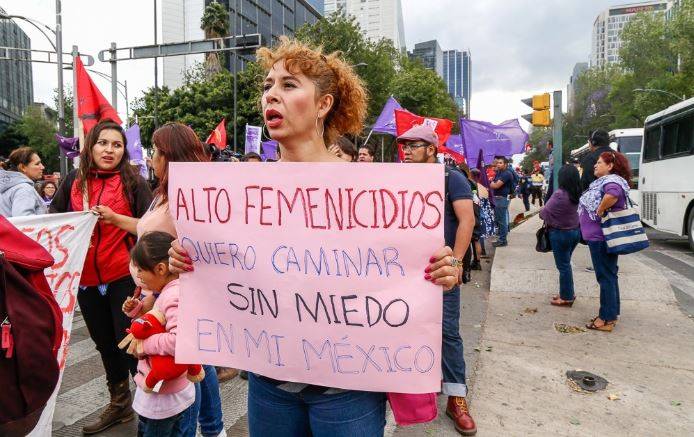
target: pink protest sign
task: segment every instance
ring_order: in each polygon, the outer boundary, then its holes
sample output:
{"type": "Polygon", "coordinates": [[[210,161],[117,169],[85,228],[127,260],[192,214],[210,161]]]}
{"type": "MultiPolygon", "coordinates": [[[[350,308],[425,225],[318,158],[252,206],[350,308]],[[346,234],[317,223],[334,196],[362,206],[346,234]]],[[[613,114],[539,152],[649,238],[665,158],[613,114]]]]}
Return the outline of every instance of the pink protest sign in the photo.
{"type": "Polygon", "coordinates": [[[442,289],[423,279],[430,256],[443,246],[444,193],[444,170],[440,164],[419,165],[310,163],[170,163],[169,203],[181,244],[188,250],[196,271],[181,275],[181,294],[176,354],[178,362],[210,364],[245,369],[275,379],[357,390],[415,393],[439,392],[441,376],[441,333],[442,289]]]}

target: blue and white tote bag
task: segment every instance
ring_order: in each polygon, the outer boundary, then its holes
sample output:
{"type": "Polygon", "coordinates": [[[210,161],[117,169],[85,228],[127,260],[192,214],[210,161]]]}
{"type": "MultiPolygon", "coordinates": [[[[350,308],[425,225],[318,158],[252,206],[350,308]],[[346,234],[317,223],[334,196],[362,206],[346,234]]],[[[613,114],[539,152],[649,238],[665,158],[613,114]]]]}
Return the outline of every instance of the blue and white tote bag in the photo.
{"type": "Polygon", "coordinates": [[[607,253],[622,255],[634,253],[649,247],[649,241],[641,222],[639,215],[634,208],[625,208],[627,209],[616,211],[608,211],[601,219],[601,224],[602,230],[607,246],[607,253]]]}

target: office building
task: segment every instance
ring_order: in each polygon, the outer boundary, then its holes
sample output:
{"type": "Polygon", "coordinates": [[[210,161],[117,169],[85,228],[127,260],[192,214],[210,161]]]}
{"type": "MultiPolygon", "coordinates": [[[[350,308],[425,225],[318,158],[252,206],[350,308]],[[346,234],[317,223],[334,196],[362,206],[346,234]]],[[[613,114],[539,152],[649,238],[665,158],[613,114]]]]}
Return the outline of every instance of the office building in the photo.
{"type": "Polygon", "coordinates": [[[599,67],[607,64],[619,62],[619,50],[622,44],[620,35],[623,28],[636,14],[645,12],[654,13],[668,13],[672,5],[672,1],[661,0],[657,1],[649,1],[620,5],[609,8],[598,15],[594,21],[592,33],[591,52],[590,67],[599,67]]]}
{"type": "Polygon", "coordinates": [[[443,72],[442,77],[446,83],[449,95],[453,98],[457,105],[466,116],[469,116],[470,112],[471,82],[471,58],[470,51],[448,50],[443,52],[443,72]]]}
{"type": "MultiPolygon", "coordinates": [[[[0,132],[4,131],[9,124],[20,119],[24,111],[33,101],[33,90],[32,67],[31,62],[15,60],[0,60],[0,132]]],[[[0,20],[0,47],[7,47],[27,49],[31,49],[31,40],[13,20],[0,20]]],[[[21,54],[13,51],[12,57],[26,56],[26,60],[30,58],[29,54],[21,54]]],[[[0,7],[0,12],[4,14],[4,10],[0,7]]]]}
{"type": "MultiPolygon", "coordinates": [[[[218,0],[229,10],[229,35],[261,34],[264,44],[271,44],[282,35],[293,35],[296,30],[306,23],[314,23],[322,16],[323,0],[218,0]]],[[[199,27],[205,8],[213,0],[162,0],[162,39],[165,43],[204,39],[204,31],[199,27]]],[[[163,84],[173,89],[183,85],[185,72],[196,64],[204,62],[204,54],[186,56],[168,57],[163,59],[163,84]]],[[[253,50],[238,54],[237,68],[242,69],[245,63],[254,59],[253,50]]],[[[234,55],[227,51],[225,67],[233,70],[234,55]]]]}
{"type": "Polygon", "coordinates": [[[409,55],[411,59],[419,60],[425,68],[435,71],[439,76],[443,78],[443,52],[437,40],[432,40],[415,44],[413,51],[409,55]]]}
{"type": "Polygon", "coordinates": [[[398,50],[402,51],[406,51],[401,0],[324,0],[324,14],[329,15],[337,11],[342,11],[347,14],[355,17],[364,35],[373,40],[378,40],[382,38],[390,39],[398,50]]]}
{"type": "Polygon", "coordinates": [[[582,73],[588,70],[589,66],[587,62],[575,63],[569,83],[567,87],[567,105],[568,113],[571,114],[574,112],[575,104],[575,96],[579,90],[578,79],[582,73]]]}

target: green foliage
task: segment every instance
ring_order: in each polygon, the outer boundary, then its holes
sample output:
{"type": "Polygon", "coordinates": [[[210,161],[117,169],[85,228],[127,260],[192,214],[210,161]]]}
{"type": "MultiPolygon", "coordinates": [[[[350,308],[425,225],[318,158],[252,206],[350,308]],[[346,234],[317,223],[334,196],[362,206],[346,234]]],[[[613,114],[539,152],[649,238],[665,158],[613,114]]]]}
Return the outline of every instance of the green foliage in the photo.
{"type": "Polygon", "coordinates": [[[11,152],[13,150],[26,144],[28,139],[21,130],[20,125],[20,121],[16,121],[8,125],[8,126],[0,135],[0,156],[7,158],[11,152]]]}
{"type": "MultiPolygon", "coordinates": [[[[335,13],[314,23],[302,26],[296,33],[297,38],[313,46],[322,46],[326,53],[340,51],[348,63],[353,66],[366,85],[370,97],[367,120],[367,126],[374,122],[390,95],[394,95],[406,109],[421,115],[457,120],[457,108],[447,92],[445,84],[434,72],[423,68],[419,63],[411,62],[395,49],[391,41],[384,39],[372,41],[364,37],[355,20],[335,13]]],[[[237,118],[233,120],[233,92],[234,76],[225,69],[210,75],[209,65],[195,67],[187,72],[184,85],[176,90],[159,89],[157,112],[159,125],[172,121],[178,121],[191,126],[201,139],[205,139],[223,117],[227,118],[228,143],[233,145],[233,126],[237,125],[237,144],[242,147],[246,124],[261,126],[263,122],[260,107],[262,70],[258,64],[251,62],[237,75],[237,118]]],[[[154,90],[149,88],[133,105],[133,118],[137,115],[142,134],[143,146],[148,147],[153,130],[154,90]]],[[[210,30],[213,26],[212,13],[206,14],[211,7],[219,9],[213,2],[206,10],[203,23],[209,22],[210,30]]]]}
{"type": "Polygon", "coordinates": [[[621,128],[642,127],[647,116],[662,110],[678,102],[677,96],[694,96],[694,0],[683,0],[671,20],[666,20],[663,14],[639,14],[626,25],[621,33],[620,64],[588,70],[578,78],[574,109],[565,119],[564,142],[570,150],[582,146],[590,132],[599,128],[609,130],[621,128]],[[641,92],[636,89],[654,89],[665,92],[641,92]]]}
{"type": "Polygon", "coordinates": [[[396,67],[400,56],[390,40],[382,39],[374,42],[363,36],[355,18],[336,13],[313,24],[306,24],[297,31],[296,38],[313,46],[321,46],[326,53],[341,52],[344,58],[350,65],[354,65],[355,70],[363,80],[369,92],[369,102],[367,123],[373,123],[380,113],[386,101],[391,94],[391,84],[396,75],[396,67]]]}
{"type": "MultiPolygon", "coordinates": [[[[66,86],[64,92],[63,100],[64,104],[64,111],[65,129],[63,132],[59,132],[62,136],[70,137],[74,136],[73,121],[73,101],[74,99],[72,89],[70,86],[66,86]]],[[[55,89],[54,92],[53,100],[55,108],[58,108],[58,89],[55,89]]]]}
{"type": "Polygon", "coordinates": [[[45,173],[59,171],[59,149],[55,138],[56,128],[54,122],[45,118],[40,108],[35,106],[30,106],[26,110],[18,125],[19,132],[27,139],[24,145],[31,147],[39,154],[46,168],[45,173]]]}
{"type": "MultiPolygon", "coordinates": [[[[234,76],[225,69],[209,78],[198,68],[187,75],[186,83],[181,87],[172,91],[167,88],[159,89],[158,114],[159,126],[169,122],[177,121],[190,126],[203,141],[224,117],[227,121],[228,144],[233,144],[233,86],[234,76]]],[[[237,104],[237,144],[242,147],[245,123],[262,126],[262,116],[259,106],[261,89],[260,88],[261,78],[259,65],[250,62],[244,71],[238,73],[237,104]]],[[[136,100],[132,108],[140,123],[143,146],[149,147],[151,137],[154,131],[154,89],[149,89],[142,98],[136,100]]]]}
{"type": "Polygon", "coordinates": [[[447,118],[457,123],[458,111],[453,100],[448,93],[444,81],[434,71],[424,68],[420,62],[407,60],[403,55],[402,65],[393,82],[392,94],[404,108],[417,114],[440,118],[447,118]]]}
{"type": "MultiPolygon", "coordinates": [[[[225,37],[229,34],[229,13],[223,4],[219,3],[215,0],[205,8],[201,21],[201,28],[205,33],[205,39],[225,37]]],[[[207,53],[205,62],[207,69],[209,75],[213,75],[222,70],[221,66],[224,62],[224,58],[222,54],[216,53],[207,53]]]]}
{"type": "Polygon", "coordinates": [[[529,135],[529,141],[533,146],[530,152],[526,153],[520,165],[523,171],[528,172],[533,169],[533,162],[536,161],[542,162],[547,161],[549,155],[549,151],[547,147],[547,142],[552,139],[552,129],[547,127],[533,127],[529,135]]]}

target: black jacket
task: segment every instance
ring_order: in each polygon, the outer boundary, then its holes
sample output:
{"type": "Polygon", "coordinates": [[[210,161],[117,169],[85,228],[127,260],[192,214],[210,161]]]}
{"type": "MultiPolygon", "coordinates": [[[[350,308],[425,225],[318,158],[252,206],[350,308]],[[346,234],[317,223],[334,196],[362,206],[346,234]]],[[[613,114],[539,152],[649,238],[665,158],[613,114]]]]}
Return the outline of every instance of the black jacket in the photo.
{"type": "Polygon", "coordinates": [[[596,149],[585,156],[581,162],[581,166],[583,171],[580,182],[581,182],[581,190],[584,191],[588,189],[590,184],[597,178],[594,175],[594,167],[600,155],[604,152],[613,152],[613,151],[609,146],[603,146],[596,149]]]}

